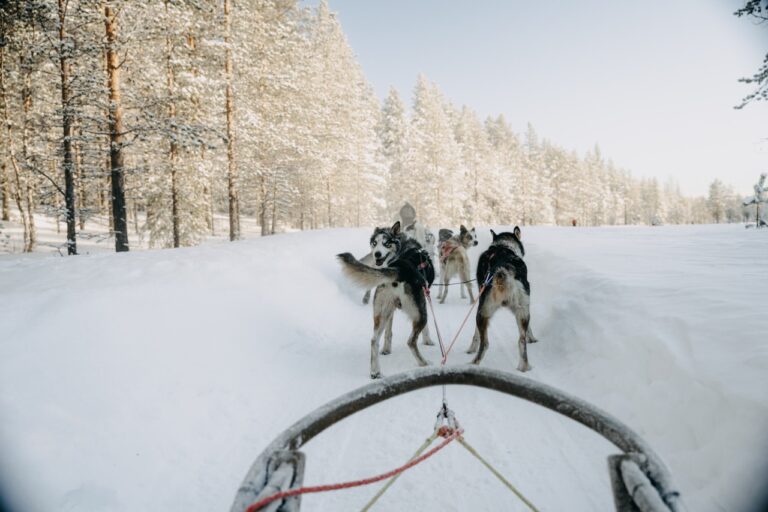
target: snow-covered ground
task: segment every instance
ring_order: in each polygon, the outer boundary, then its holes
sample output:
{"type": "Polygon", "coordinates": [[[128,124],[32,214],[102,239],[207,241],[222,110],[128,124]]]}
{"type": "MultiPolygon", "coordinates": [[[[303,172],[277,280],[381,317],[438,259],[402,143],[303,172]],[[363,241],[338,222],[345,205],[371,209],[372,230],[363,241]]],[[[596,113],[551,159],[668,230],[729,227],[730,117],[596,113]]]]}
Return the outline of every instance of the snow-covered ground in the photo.
{"type": "MultiPolygon", "coordinates": [[[[226,511],[253,458],[284,428],[332,398],[367,383],[371,311],[360,303],[362,293],[343,280],[333,255],[344,250],[365,253],[369,229],[341,229],[298,233],[187,249],[93,254],[71,258],[10,255],[0,257],[0,473],[5,490],[23,511],[226,511]]],[[[610,412],[639,432],[667,462],[691,511],[737,511],[764,484],[768,442],[768,314],[766,310],[768,233],[733,225],[642,228],[531,228],[524,231],[532,293],[532,325],[541,342],[528,348],[533,370],[527,376],[557,386],[610,412]]],[[[476,388],[448,387],[448,402],[466,429],[466,438],[544,511],[610,510],[612,506],[605,457],[616,449],[586,428],[518,399],[476,388]]],[[[440,389],[432,388],[390,400],[341,422],[308,444],[307,484],[329,483],[373,475],[402,464],[430,433],[440,401],[440,389]]],[[[450,446],[400,479],[379,503],[378,510],[524,510],[523,506],[459,446],[450,446]]],[[[482,364],[510,372],[518,364],[513,316],[499,312],[490,325],[491,346],[482,364]]],[[[304,497],[303,510],[359,510],[375,487],[304,497]]],[[[415,361],[405,346],[406,322],[397,316],[392,355],[381,358],[385,375],[415,367],[415,361]]],[[[445,305],[435,305],[442,333],[454,333],[468,308],[454,286],[445,305]]],[[[465,364],[470,328],[461,337],[448,364],[465,364]]],[[[470,252],[474,261],[489,241],[488,229],[479,229],[481,245],[470,252]]],[[[422,352],[436,364],[440,349],[426,346],[422,352]]]]}

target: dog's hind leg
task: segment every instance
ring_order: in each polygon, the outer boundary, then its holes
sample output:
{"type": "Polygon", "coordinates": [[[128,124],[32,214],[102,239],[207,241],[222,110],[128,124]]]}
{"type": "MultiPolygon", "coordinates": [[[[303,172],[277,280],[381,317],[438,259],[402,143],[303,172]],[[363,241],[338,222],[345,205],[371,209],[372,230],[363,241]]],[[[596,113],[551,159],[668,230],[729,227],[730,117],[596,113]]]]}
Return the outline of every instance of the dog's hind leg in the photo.
{"type": "Polygon", "coordinates": [[[465,283],[462,285],[460,285],[462,289],[462,298],[466,298],[463,292],[465,286],[469,296],[470,304],[474,303],[474,298],[472,288],[472,283],[470,282],[469,267],[469,263],[467,260],[467,265],[462,267],[461,276],[461,280],[465,283]]]}
{"type": "Polygon", "coordinates": [[[467,351],[468,354],[475,353],[478,349],[480,342],[480,336],[479,331],[476,327],[472,340],[471,344],[468,350],[467,351]]]}
{"type": "Polygon", "coordinates": [[[402,309],[412,321],[412,331],[407,342],[407,344],[420,366],[425,366],[429,364],[420,353],[417,343],[419,335],[424,329],[427,323],[427,315],[426,302],[422,294],[420,298],[416,298],[417,303],[413,299],[402,301],[402,309]]]}
{"type": "Polygon", "coordinates": [[[487,336],[487,331],[489,322],[489,318],[479,312],[478,312],[476,320],[477,324],[478,347],[477,354],[471,363],[479,365],[487,349],[489,344],[487,336]]]}
{"type": "Polygon", "coordinates": [[[371,341],[371,351],[370,374],[372,379],[380,378],[381,374],[378,357],[378,352],[379,340],[382,330],[382,325],[384,322],[380,315],[374,315],[374,332],[371,341]]]}
{"type": "MultiPolygon", "coordinates": [[[[493,315],[500,306],[491,300],[486,301],[482,301],[476,315],[476,325],[477,349],[477,354],[471,363],[476,364],[480,363],[489,345],[488,336],[488,328],[490,320],[493,315]]],[[[473,347],[476,342],[473,339],[473,347]]]]}
{"type": "Polygon", "coordinates": [[[374,331],[371,340],[371,356],[370,375],[372,379],[381,378],[381,373],[379,363],[379,340],[382,333],[393,316],[394,308],[391,298],[386,296],[377,289],[374,298],[373,311],[374,309],[374,331]]]}
{"type": "MultiPolygon", "coordinates": [[[[470,347],[467,351],[468,354],[474,353],[478,350],[480,343],[480,334],[479,330],[476,325],[476,327],[470,347]]],[[[478,298],[478,314],[486,305],[487,295],[483,296],[482,292],[478,298]]]]}
{"type": "Polygon", "coordinates": [[[371,290],[367,290],[362,299],[362,303],[364,304],[368,304],[370,300],[371,290]]]}
{"type": "Polygon", "coordinates": [[[425,325],[424,329],[421,334],[423,343],[425,345],[431,346],[435,344],[431,338],[428,322],[425,325]]]}
{"type": "Polygon", "coordinates": [[[517,368],[519,371],[524,372],[531,370],[532,366],[529,364],[527,354],[527,339],[529,324],[529,313],[521,308],[514,312],[518,324],[519,332],[518,346],[519,350],[519,362],[517,368]]]}
{"type": "Polygon", "coordinates": [[[530,325],[530,321],[529,321],[527,333],[527,343],[535,343],[539,341],[534,335],[532,331],[532,329],[530,325]]]}
{"type": "Polygon", "coordinates": [[[428,362],[424,359],[419,350],[417,343],[420,332],[421,332],[426,324],[426,319],[424,318],[412,321],[412,331],[407,343],[408,347],[412,352],[417,361],[420,366],[427,366],[428,362]]]}
{"type": "Polygon", "coordinates": [[[450,277],[445,268],[441,275],[443,287],[442,285],[442,294],[439,298],[439,304],[443,304],[446,300],[449,287],[448,285],[450,280],[450,277]]]}
{"type": "Polygon", "coordinates": [[[387,355],[391,353],[392,335],[392,328],[393,324],[394,314],[391,314],[386,324],[384,336],[384,343],[381,352],[382,355],[387,355]]]}

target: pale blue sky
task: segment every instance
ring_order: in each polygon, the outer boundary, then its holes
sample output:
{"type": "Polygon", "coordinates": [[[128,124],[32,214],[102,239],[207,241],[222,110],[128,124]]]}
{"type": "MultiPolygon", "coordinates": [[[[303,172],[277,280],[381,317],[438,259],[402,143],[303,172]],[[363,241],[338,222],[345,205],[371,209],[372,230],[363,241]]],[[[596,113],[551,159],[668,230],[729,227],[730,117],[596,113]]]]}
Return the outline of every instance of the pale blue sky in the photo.
{"type": "Polygon", "coordinates": [[[519,134],[530,120],[541,136],[581,153],[598,142],[604,155],[637,176],[675,177],[686,194],[706,194],[711,181],[717,176],[746,196],[760,173],[768,170],[768,104],[753,104],[740,111],[731,108],[752,89],[736,80],[755,72],[768,49],[768,28],[731,14],[744,2],[733,0],[655,0],[644,2],[624,0],[477,0],[470,2],[439,0],[329,0],[367,77],[382,99],[393,85],[409,106],[418,72],[437,83],[448,98],[458,106],[466,104],[483,117],[503,113],[519,134]]]}

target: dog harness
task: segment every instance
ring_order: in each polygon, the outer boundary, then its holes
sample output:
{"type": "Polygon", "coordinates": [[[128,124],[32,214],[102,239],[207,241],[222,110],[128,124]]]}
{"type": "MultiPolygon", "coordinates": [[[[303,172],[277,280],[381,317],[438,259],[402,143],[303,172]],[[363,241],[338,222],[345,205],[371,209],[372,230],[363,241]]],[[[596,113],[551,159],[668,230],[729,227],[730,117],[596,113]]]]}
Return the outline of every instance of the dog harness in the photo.
{"type": "Polygon", "coordinates": [[[448,258],[460,245],[456,242],[451,240],[447,240],[440,245],[440,260],[442,264],[445,264],[448,258]]]}

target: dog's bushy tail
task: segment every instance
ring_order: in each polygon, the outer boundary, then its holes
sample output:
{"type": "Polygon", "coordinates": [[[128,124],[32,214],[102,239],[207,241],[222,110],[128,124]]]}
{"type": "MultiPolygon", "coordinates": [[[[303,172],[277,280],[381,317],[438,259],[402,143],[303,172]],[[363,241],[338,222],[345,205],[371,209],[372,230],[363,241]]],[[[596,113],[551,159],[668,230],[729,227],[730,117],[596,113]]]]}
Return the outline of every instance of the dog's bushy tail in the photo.
{"type": "Polygon", "coordinates": [[[369,289],[388,282],[397,281],[399,273],[398,270],[393,268],[376,268],[368,266],[360,262],[351,253],[343,253],[336,256],[342,264],[342,269],[345,275],[355,284],[362,288],[369,289]]]}

